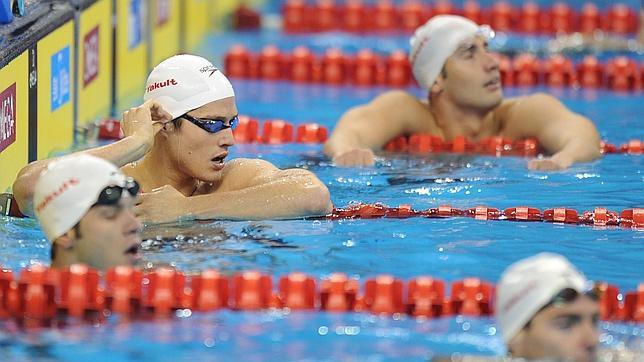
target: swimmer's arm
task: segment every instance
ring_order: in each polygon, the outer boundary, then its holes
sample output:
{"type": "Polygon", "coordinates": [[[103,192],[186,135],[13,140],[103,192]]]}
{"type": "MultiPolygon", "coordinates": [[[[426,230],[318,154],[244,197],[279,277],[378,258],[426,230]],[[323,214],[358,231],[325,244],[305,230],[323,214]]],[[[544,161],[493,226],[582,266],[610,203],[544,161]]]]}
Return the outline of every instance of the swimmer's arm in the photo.
{"type": "Polygon", "coordinates": [[[185,197],[173,189],[171,191],[165,190],[166,196],[153,193],[142,195],[137,211],[144,220],[155,222],[171,221],[183,218],[194,219],[240,219],[244,220],[283,219],[323,215],[330,213],[332,209],[329,192],[325,185],[311,172],[301,169],[280,170],[268,162],[261,160],[238,159],[231,161],[232,165],[227,165],[228,171],[224,173],[224,180],[214,193],[185,197]]]}
{"type": "Polygon", "coordinates": [[[47,167],[50,163],[61,158],[68,157],[80,154],[87,154],[108,160],[120,167],[128,163],[136,161],[146,153],[149,147],[140,139],[134,136],[130,136],[111,144],[70,154],[60,157],[35,161],[22,168],[12,186],[12,192],[21,212],[26,215],[33,216],[32,200],[35,186],[39,176],[47,167]]]}
{"type": "Polygon", "coordinates": [[[519,137],[536,137],[543,148],[552,156],[546,159],[532,160],[528,168],[547,170],[564,169],[577,162],[587,162],[592,161],[600,157],[600,137],[593,123],[585,117],[570,111],[557,98],[544,94],[536,94],[517,101],[511,110],[513,127],[518,131],[519,137]]]}
{"type": "Polygon", "coordinates": [[[428,111],[417,98],[404,91],[390,91],[376,98],[368,104],[355,107],[344,113],[338,122],[329,139],[324,146],[324,153],[329,157],[334,158],[353,149],[367,149],[376,150],[382,148],[388,141],[400,135],[417,132],[412,125],[420,119],[427,116],[428,111]]]}
{"type": "MultiPolygon", "coordinates": [[[[147,101],[141,105],[123,113],[122,127],[126,137],[116,142],[103,146],[74,153],[63,157],[67,157],[78,154],[87,154],[107,160],[120,167],[142,158],[153,145],[155,135],[162,128],[162,124],[173,118],[155,101],[147,101]]],[[[33,161],[23,168],[19,173],[13,185],[12,190],[21,212],[26,215],[33,216],[32,199],[36,181],[44,169],[57,158],[33,161]]]]}

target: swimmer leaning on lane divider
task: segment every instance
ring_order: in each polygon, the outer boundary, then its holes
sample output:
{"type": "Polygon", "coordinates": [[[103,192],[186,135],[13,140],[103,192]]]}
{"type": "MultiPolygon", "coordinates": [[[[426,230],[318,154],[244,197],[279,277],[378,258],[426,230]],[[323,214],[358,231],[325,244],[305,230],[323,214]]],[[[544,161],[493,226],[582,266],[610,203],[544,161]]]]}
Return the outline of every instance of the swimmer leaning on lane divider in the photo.
{"type": "Polygon", "coordinates": [[[374,164],[374,150],[380,149],[389,141],[399,136],[423,133],[435,135],[448,142],[460,135],[476,142],[489,137],[499,136],[513,140],[535,138],[551,157],[531,160],[528,164],[529,169],[554,170],[565,169],[574,163],[591,161],[600,157],[600,140],[597,130],[590,120],[567,109],[560,101],[549,95],[541,93],[508,99],[503,98],[498,61],[487,48],[487,42],[493,33],[489,27],[478,25],[463,17],[452,15],[433,16],[426,24],[417,29],[410,41],[411,45],[410,60],[414,76],[427,95],[422,101],[406,91],[396,90],[384,93],[367,104],[354,107],[343,114],[325,145],[324,152],[339,166],[365,166],[374,164]]]}
{"type": "MultiPolygon", "coordinates": [[[[332,208],[327,188],[313,173],[302,169],[280,170],[270,163],[259,159],[236,159],[224,162],[234,141],[232,131],[238,115],[233,87],[226,77],[206,59],[192,55],[176,55],[160,63],[149,75],[142,105],[124,112],[122,122],[125,137],[115,143],[81,152],[108,160],[120,167],[125,174],[136,179],[145,193],[141,196],[137,211],[145,221],[162,222],[186,218],[266,219],[289,218],[328,214],[332,208]]],[[[51,160],[36,161],[22,169],[13,186],[14,195],[23,213],[33,214],[31,202],[35,180],[51,160]]]]}

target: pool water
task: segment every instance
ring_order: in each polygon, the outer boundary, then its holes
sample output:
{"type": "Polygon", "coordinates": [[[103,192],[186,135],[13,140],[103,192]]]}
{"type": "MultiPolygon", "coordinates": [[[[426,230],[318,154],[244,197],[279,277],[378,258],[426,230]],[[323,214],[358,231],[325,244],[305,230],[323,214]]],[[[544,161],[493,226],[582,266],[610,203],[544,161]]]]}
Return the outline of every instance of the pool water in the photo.
{"type": "MultiPolygon", "coordinates": [[[[345,220],[229,221],[184,222],[149,226],[145,229],[144,256],[148,267],[172,265],[185,272],[216,268],[226,273],[251,269],[277,276],[299,270],[319,279],[337,271],[362,279],[385,273],[404,279],[427,274],[449,282],[472,276],[495,282],[503,269],[516,260],[545,250],[564,254],[591,279],[610,282],[624,291],[634,290],[644,278],[644,231],[631,229],[499,221],[481,221],[463,218],[441,219],[406,219],[345,220]]],[[[225,311],[214,313],[185,315],[162,321],[123,322],[114,317],[102,326],[74,324],[54,330],[18,331],[7,321],[0,330],[0,354],[7,360],[199,360],[208,359],[261,361],[270,360],[410,361],[458,352],[500,356],[506,351],[492,319],[455,317],[427,321],[410,318],[378,317],[361,313],[332,314],[271,311],[254,313],[225,311]]],[[[231,157],[261,157],[282,168],[301,167],[313,171],[329,187],[334,205],[343,206],[355,201],[390,205],[411,204],[416,210],[447,204],[461,209],[483,205],[500,208],[529,205],[537,208],[570,207],[580,212],[600,206],[616,211],[644,206],[644,156],[610,155],[591,163],[575,165],[566,171],[548,173],[526,170],[527,159],[512,157],[499,158],[467,155],[416,156],[380,153],[374,168],[335,168],[321,153],[321,145],[288,145],[237,145],[231,149],[231,157]]],[[[263,119],[281,118],[296,124],[315,121],[330,128],[347,108],[368,101],[386,88],[361,88],[234,80],[240,113],[263,119]]],[[[644,139],[641,93],[531,89],[505,89],[506,97],[547,90],[560,98],[569,108],[594,120],[604,140],[619,144],[630,139],[644,139]]],[[[40,262],[49,263],[49,245],[33,220],[2,218],[0,222],[0,265],[16,270],[40,262]]],[[[601,323],[603,347],[627,346],[644,350],[644,331],[639,324],[601,323]]],[[[225,49],[221,35],[212,37],[205,50],[218,60],[225,49]]],[[[264,41],[261,34],[235,35],[256,46],[264,41]]],[[[420,89],[410,88],[410,92],[420,95],[420,89]]]]}

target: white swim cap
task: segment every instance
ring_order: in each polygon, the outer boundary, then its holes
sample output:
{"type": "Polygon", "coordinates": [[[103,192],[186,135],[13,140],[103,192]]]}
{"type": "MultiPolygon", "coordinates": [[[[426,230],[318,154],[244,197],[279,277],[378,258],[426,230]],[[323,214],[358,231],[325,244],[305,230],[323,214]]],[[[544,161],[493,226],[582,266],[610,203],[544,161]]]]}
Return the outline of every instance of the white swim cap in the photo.
{"type": "Polygon", "coordinates": [[[235,96],[232,85],[224,74],[209,61],[199,56],[184,54],[170,57],[162,62],[153,69],[147,80],[144,96],[144,100],[154,99],[160,103],[164,109],[172,115],[173,119],[213,101],[224,99],[235,96]]]}
{"type": "Polygon", "coordinates": [[[410,40],[411,50],[409,58],[415,78],[423,89],[429,90],[438,76],[446,61],[456,51],[463,41],[476,35],[481,35],[487,38],[493,37],[494,33],[488,25],[479,26],[467,18],[454,15],[439,15],[433,17],[415,31],[410,40]]]}
{"type": "Polygon", "coordinates": [[[551,301],[561,290],[569,288],[581,293],[587,289],[588,283],[585,277],[565,258],[559,254],[549,253],[542,253],[519,261],[506,268],[496,288],[496,318],[501,330],[504,340],[508,342],[529,322],[540,309],[551,301]]]}
{"type": "Polygon", "coordinates": [[[127,178],[116,166],[105,160],[93,156],[81,154],[82,155],[69,156],[50,163],[37,180],[34,193],[34,208],[36,216],[47,238],[52,241],[67,232],[83,218],[87,212],[97,201],[99,195],[105,187],[114,185],[121,186],[125,185],[127,178]]]}

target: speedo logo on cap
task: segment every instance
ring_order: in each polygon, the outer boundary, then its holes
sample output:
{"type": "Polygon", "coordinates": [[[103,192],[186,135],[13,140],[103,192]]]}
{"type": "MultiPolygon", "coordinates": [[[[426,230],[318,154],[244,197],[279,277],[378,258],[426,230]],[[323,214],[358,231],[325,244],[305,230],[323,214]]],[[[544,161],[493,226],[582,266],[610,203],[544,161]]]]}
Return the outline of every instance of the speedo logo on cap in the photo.
{"type": "Polygon", "coordinates": [[[173,79],[168,79],[164,81],[160,82],[155,82],[147,86],[146,92],[150,92],[163,87],[178,85],[178,83],[175,79],[171,78],[173,79]]]}
{"type": "Polygon", "coordinates": [[[211,65],[200,68],[199,71],[202,73],[208,73],[209,77],[219,70],[218,68],[212,65],[211,65]]]}

